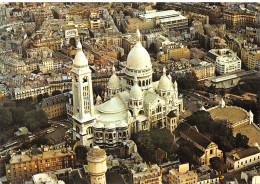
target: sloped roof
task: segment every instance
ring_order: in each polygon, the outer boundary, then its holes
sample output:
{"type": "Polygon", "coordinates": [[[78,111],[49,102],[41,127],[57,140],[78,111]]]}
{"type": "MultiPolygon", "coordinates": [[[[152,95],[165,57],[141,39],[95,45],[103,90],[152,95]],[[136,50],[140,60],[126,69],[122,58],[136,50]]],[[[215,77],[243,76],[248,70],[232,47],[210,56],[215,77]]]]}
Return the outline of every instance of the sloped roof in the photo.
{"type": "Polygon", "coordinates": [[[189,125],[186,123],[181,123],[178,127],[180,132],[184,134],[184,135],[188,137],[195,142],[201,146],[206,149],[212,141],[197,131],[189,125]]]}

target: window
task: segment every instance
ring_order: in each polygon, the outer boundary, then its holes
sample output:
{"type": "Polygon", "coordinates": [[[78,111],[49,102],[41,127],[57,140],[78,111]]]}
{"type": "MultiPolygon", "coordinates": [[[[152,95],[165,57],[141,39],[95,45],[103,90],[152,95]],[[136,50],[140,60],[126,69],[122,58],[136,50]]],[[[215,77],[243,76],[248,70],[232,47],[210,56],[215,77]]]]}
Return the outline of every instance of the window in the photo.
{"type": "Polygon", "coordinates": [[[213,154],[213,149],[211,149],[210,152],[210,154],[213,154]]]}

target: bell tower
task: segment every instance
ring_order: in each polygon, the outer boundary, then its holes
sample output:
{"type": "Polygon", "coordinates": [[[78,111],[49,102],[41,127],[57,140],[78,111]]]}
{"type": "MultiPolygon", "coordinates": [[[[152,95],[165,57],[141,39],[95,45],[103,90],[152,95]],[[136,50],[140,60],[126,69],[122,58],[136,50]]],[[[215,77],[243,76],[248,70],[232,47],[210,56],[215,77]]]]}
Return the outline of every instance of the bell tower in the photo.
{"type": "Polygon", "coordinates": [[[93,135],[92,126],[94,122],[94,107],[93,96],[92,81],[91,77],[92,73],[88,65],[88,61],[82,50],[82,46],[79,41],[77,44],[77,51],[74,61],[73,59],[72,76],[72,82],[73,104],[73,126],[74,130],[73,135],[73,139],[80,141],[81,144],[90,148],[93,144],[91,142],[93,135]]]}

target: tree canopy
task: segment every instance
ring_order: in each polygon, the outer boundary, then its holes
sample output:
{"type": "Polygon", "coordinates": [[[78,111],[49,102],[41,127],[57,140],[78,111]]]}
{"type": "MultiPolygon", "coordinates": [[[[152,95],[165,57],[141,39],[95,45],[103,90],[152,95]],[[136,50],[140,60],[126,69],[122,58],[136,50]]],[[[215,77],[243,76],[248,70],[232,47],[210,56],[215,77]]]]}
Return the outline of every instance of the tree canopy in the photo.
{"type": "Polygon", "coordinates": [[[206,111],[197,111],[190,116],[186,118],[186,122],[192,126],[196,126],[200,132],[201,133],[209,137],[212,141],[216,143],[222,151],[227,152],[228,152],[235,148],[242,147],[247,147],[248,140],[247,136],[243,135],[234,137],[232,129],[228,126],[228,122],[224,121],[214,121],[211,117],[210,113],[206,111]],[[244,143],[237,143],[239,142],[243,141],[242,142],[244,143]]]}
{"type": "Polygon", "coordinates": [[[75,148],[76,157],[78,161],[85,161],[86,160],[87,148],[84,146],[80,145],[75,148]]]}
{"type": "Polygon", "coordinates": [[[1,107],[0,110],[0,123],[1,129],[6,128],[12,126],[25,126],[32,132],[39,129],[48,127],[48,120],[43,110],[36,110],[36,108],[35,103],[31,100],[33,99],[26,99],[24,100],[19,100],[14,102],[16,103],[8,103],[7,102],[6,107],[1,107]]]}
{"type": "Polygon", "coordinates": [[[61,92],[60,90],[56,90],[52,92],[52,96],[54,96],[62,93],[61,92]]]}
{"type": "Polygon", "coordinates": [[[4,107],[0,107],[0,125],[2,130],[9,127],[9,125],[10,127],[13,121],[12,114],[12,113],[8,108],[4,107]]]}
{"type": "Polygon", "coordinates": [[[173,135],[168,131],[170,130],[154,128],[156,129],[151,129],[149,133],[149,131],[141,131],[136,133],[132,135],[132,139],[134,140],[137,145],[138,149],[138,151],[145,161],[148,161],[155,162],[155,151],[159,148],[163,149],[165,151],[169,154],[172,154],[173,147],[174,141],[173,135]]]}
{"type": "MultiPolygon", "coordinates": [[[[198,79],[195,74],[194,72],[190,73],[187,73],[185,76],[177,78],[178,88],[179,90],[183,90],[196,89],[199,87],[198,83],[197,79],[198,81],[198,79]]],[[[174,78],[173,80],[175,80],[174,78]]]]}

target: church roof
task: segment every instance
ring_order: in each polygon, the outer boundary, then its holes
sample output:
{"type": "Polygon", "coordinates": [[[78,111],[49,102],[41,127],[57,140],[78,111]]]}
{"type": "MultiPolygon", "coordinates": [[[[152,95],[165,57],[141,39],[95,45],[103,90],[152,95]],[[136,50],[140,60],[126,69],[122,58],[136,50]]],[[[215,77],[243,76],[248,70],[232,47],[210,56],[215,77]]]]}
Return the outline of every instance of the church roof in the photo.
{"type": "Polygon", "coordinates": [[[118,126],[119,127],[128,127],[127,123],[124,121],[123,121],[119,123],[118,126]]]}
{"type": "Polygon", "coordinates": [[[115,129],[116,127],[117,126],[113,123],[110,123],[106,125],[106,128],[109,129],[115,129]]]}
{"type": "Polygon", "coordinates": [[[152,104],[159,96],[159,95],[153,92],[148,91],[145,95],[144,98],[144,103],[147,104],[152,104]]]}
{"type": "Polygon", "coordinates": [[[104,124],[103,124],[99,122],[95,124],[94,123],[94,128],[104,128],[104,124]]]}
{"type": "Polygon", "coordinates": [[[113,89],[113,88],[117,89],[121,88],[121,82],[119,78],[116,74],[113,74],[110,78],[108,84],[108,88],[113,89]]]}
{"type": "Polygon", "coordinates": [[[98,110],[103,113],[107,113],[112,114],[120,112],[126,110],[126,108],[124,104],[122,103],[121,99],[117,96],[112,98],[111,99],[104,103],[100,105],[99,104],[98,110]]]}

